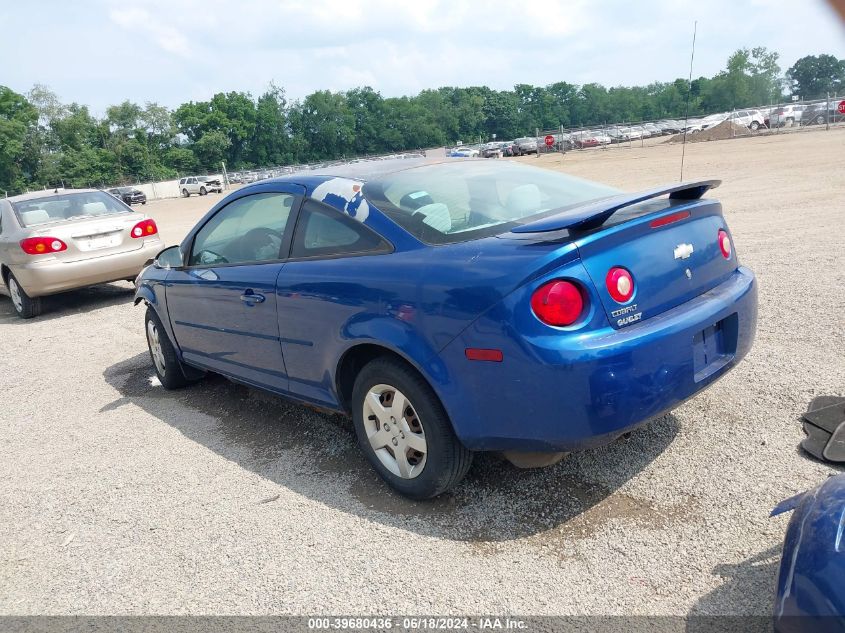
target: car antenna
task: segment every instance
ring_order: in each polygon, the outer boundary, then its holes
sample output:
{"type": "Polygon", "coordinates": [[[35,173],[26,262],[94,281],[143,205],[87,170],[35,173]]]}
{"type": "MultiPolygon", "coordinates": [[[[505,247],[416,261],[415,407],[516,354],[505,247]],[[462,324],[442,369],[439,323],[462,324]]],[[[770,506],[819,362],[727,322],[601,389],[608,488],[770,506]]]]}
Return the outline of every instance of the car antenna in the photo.
{"type": "Polygon", "coordinates": [[[690,62],[690,67],[688,85],[688,91],[686,103],[683,135],[682,150],[680,174],[680,181],[683,181],[683,173],[685,153],[685,148],[687,132],[689,111],[689,106],[691,94],[691,85],[693,65],[695,45],[697,30],[697,19],[694,23],[694,30],[690,62]]]}

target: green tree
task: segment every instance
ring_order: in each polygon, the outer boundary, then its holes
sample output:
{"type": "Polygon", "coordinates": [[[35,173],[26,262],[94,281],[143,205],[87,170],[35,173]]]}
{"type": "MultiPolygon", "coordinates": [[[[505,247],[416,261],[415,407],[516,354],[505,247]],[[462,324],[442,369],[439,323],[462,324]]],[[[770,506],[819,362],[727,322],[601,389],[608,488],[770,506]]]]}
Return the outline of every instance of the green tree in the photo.
{"type": "Polygon", "coordinates": [[[195,155],[200,166],[208,170],[216,170],[220,168],[220,164],[226,157],[231,144],[230,139],[222,132],[215,129],[204,134],[193,144],[192,148],[195,155]]]}
{"type": "Polygon", "coordinates": [[[828,93],[841,95],[845,87],[845,61],[828,54],[805,56],[796,61],[786,72],[786,76],[792,83],[792,93],[806,99],[825,97],[828,93]]]}
{"type": "Polygon", "coordinates": [[[23,95],[19,94],[4,86],[0,86],[0,188],[7,190],[17,190],[23,188],[27,182],[33,180],[33,174],[24,172],[24,165],[29,154],[27,141],[38,122],[38,111],[23,95]]]}
{"type": "Polygon", "coordinates": [[[257,100],[255,123],[252,139],[249,144],[250,148],[249,159],[251,163],[265,166],[289,163],[293,160],[293,148],[290,141],[287,118],[287,103],[284,90],[271,83],[269,89],[257,100]]]}

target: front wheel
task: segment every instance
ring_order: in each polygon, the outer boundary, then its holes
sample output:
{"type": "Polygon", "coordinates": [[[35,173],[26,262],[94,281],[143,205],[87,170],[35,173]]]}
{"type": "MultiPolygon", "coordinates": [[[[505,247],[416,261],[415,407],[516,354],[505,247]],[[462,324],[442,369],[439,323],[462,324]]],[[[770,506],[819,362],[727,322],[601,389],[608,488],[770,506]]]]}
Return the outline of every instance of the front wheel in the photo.
{"type": "Polygon", "coordinates": [[[31,298],[19,284],[12,273],[9,273],[7,284],[14,309],[19,317],[26,319],[32,318],[38,316],[42,311],[42,303],[40,297],[31,298]]]}
{"type": "Polygon", "coordinates": [[[752,121],[750,125],[750,129],[753,131],[757,131],[759,128],[759,123],[755,121],[752,121]]]}
{"type": "Polygon", "coordinates": [[[175,389],[183,387],[196,381],[204,376],[204,372],[184,365],[179,359],[174,348],[167,335],[157,314],[152,308],[148,306],[145,317],[145,327],[150,355],[158,378],[162,385],[167,389],[175,389]]]}
{"type": "Polygon", "coordinates": [[[462,445],[456,436],[442,404],[425,380],[400,361],[385,358],[372,361],[362,369],[354,384],[352,402],[354,424],[359,443],[371,465],[390,486],[403,495],[415,499],[426,499],[434,497],[454,487],[466,475],[472,460],[472,453],[462,445]]]}
{"type": "Polygon", "coordinates": [[[203,196],[207,195],[207,191],[205,187],[201,187],[199,192],[201,196],[203,196]]]}

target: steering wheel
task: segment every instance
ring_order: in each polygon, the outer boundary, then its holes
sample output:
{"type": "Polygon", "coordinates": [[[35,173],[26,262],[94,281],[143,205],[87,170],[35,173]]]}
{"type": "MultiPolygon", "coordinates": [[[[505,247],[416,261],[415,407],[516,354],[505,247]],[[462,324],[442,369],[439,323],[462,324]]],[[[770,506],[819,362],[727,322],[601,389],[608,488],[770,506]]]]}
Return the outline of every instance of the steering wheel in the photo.
{"type": "Polygon", "coordinates": [[[269,259],[278,259],[279,253],[283,239],[283,234],[276,230],[265,227],[256,227],[243,235],[240,239],[238,249],[246,261],[255,260],[268,259],[267,257],[259,257],[258,254],[259,249],[271,246],[275,249],[276,256],[269,259]]]}

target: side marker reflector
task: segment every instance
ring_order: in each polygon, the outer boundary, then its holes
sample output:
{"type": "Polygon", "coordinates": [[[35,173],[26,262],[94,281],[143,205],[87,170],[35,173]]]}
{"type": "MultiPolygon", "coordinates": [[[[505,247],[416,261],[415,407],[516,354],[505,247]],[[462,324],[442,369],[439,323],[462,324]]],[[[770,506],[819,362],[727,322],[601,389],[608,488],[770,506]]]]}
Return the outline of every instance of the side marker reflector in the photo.
{"type": "Polygon", "coordinates": [[[503,354],[501,350],[495,349],[467,348],[466,347],[465,352],[467,359],[477,361],[503,362],[503,354]]]}

